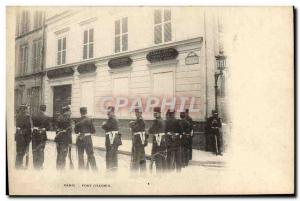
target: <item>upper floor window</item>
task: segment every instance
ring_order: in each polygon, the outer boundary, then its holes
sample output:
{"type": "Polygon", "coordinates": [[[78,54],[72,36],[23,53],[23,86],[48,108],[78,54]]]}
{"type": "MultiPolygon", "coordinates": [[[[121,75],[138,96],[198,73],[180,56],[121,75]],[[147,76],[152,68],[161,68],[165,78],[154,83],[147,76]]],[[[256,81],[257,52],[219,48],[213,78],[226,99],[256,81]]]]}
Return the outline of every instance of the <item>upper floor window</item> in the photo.
{"type": "Polygon", "coordinates": [[[33,62],[33,71],[35,72],[40,70],[41,69],[42,57],[42,40],[35,40],[33,43],[32,49],[33,51],[32,50],[33,56],[32,55],[33,62]]]}
{"type": "Polygon", "coordinates": [[[123,18],[115,21],[115,53],[117,53],[121,51],[127,51],[128,49],[128,18],[126,17],[123,18]]]}
{"type": "Polygon", "coordinates": [[[66,63],[66,37],[61,37],[63,38],[59,38],[58,41],[57,61],[57,65],[61,65],[66,63]]]}
{"type": "Polygon", "coordinates": [[[23,74],[27,72],[28,62],[28,45],[26,44],[27,45],[22,45],[20,48],[20,73],[23,74]]]}
{"type": "Polygon", "coordinates": [[[43,12],[39,11],[36,11],[34,15],[34,29],[36,29],[41,27],[43,23],[43,12]]]}
{"type": "Polygon", "coordinates": [[[172,33],[171,14],[171,10],[169,9],[158,9],[160,10],[155,10],[154,15],[154,43],[157,44],[164,42],[167,42],[172,41],[172,33]]]}
{"type": "Polygon", "coordinates": [[[84,33],[83,50],[83,59],[86,59],[93,58],[93,54],[94,40],[94,29],[87,29],[89,30],[85,30],[84,33]]]}
{"type": "Polygon", "coordinates": [[[21,30],[21,34],[24,34],[28,32],[29,30],[30,16],[29,11],[22,11],[21,18],[21,25],[20,23],[21,30]]]}

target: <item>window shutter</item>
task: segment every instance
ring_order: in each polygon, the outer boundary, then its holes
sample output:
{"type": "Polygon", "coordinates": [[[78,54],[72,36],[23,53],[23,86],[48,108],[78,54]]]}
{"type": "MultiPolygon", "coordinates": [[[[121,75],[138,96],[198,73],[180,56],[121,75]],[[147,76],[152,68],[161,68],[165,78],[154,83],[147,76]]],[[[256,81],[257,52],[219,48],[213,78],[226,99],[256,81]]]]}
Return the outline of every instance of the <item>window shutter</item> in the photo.
{"type": "Polygon", "coordinates": [[[93,42],[94,40],[94,36],[93,38],[94,34],[94,30],[92,29],[90,29],[89,32],[89,42],[93,42]]]}
{"type": "Polygon", "coordinates": [[[90,43],[89,46],[89,58],[93,58],[93,43],[90,43]]]}
{"type": "Polygon", "coordinates": [[[120,33],[120,20],[116,20],[115,23],[115,35],[121,34],[120,33]]]}
{"type": "Polygon", "coordinates": [[[157,44],[162,42],[162,25],[156,25],[154,29],[154,43],[157,44]]]}
{"type": "Polygon", "coordinates": [[[64,37],[63,40],[62,46],[62,50],[66,50],[66,37],[64,37]]]}
{"type": "Polygon", "coordinates": [[[115,39],[115,53],[121,52],[120,51],[120,36],[116,36],[115,39]]]}
{"type": "Polygon", "coordinates": [[[64,51],[66,50],[62,51],[62,64],[65,64],[66,62],[66,51],[64,51]]]}
{"type": "Polygon", "coordinates": [[[171,41],[172,39],[172,33],[171,26],[171,22],[167,22],[169,23],[165,23],[164,26],[164,38],[165,42],[171,41]]]}
{"type": "Polygon", "coordinates": [[[161,23],[162,19],[161,21],[161,10],[155,10],[154,15],[154,23],[157,24],[161,23]]]}
{"type": "Polygon", "coordinates": [[[88,41],[88,31],[84,31],[84,43],[85,45],[88,41]]]}
{"type": "Polygon", "coordinates": [[[123,18],[122,21],[122,33],[127,33],[128,31],[128,18],[126,17],[127,18],[123,18]]]}
{"type": "Polygon", "coordinates": [[[122,51],[127,51],[128,47],[128,34],[124,34],[123,36],[122,34],[122,51]]]}
{"type": "Polygon", "coordinates": [[[164,12],[164,19],[165,23],[166,21],[170,21],[171,19],[171,10],[169,9],[165,9],[164,12]]]}

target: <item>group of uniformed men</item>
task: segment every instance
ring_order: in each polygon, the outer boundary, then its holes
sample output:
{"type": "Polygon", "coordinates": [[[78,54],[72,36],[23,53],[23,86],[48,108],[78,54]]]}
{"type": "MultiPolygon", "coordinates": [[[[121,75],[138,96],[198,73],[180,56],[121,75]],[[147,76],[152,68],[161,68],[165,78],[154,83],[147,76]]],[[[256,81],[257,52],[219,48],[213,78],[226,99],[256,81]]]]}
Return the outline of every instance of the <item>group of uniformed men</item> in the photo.
{"type": "MultiPolygon", "coordinates": [[[[189,110],[180,113],[180,119],[175,119],[175,109],[169,109],[166,114],[166,120],[163,120],[161,113],[161,108],[155,107],[153,111],[154,120],[147,132],[145,124],[142,115],[142,111],[140,107],[135,109],[136,120],[129,122],[129,126],[132,133],[132,143],[131,166],[132,170],[141,172],[146,170],[146,161],[145,148],[148,143],[149,134],[152,135],[153,142],[150,167],[155,163],[157,172],[176,169],[178,171],[187,166],[192,157],[193,120],[189,115],[189,110]]],[[[44,160],[44,151],[47,138],[46,131],[49,130],[49,118],[43,113],[47,110],[45,105],[40,105],[40,111],[32,115],[32,119],[28,114],[26,105],[21,105],[16,118],[16,132],[15,136],[16,146],[16,155],[15,168],[23,168],[23,159],[26,154],[26,166],[28,166],[28,160],[29,144],[32,139],[32,144],[33,164],[35,169],[42,169],[44,160]]],[[[91,167],[92,170],[96,171],[97,167],[93,149],[93,144],[91,136],[95,133],[95,128],[91,119],[87,117],[87,107],[80,107],[81,118],[75,122],[74,130],[77,135],[76,143],[78,156],[78,169],[85,169],[91,167]],[[84,162],[84,150],[87,155],[87,163],[84,162]]],[[[72,134],[71,112],[69,105],[62,108],[61,113],[57,119],[57,129],[55,139],[57,150],[56,169],[65,169],[67,156],[69,155],[71,169],[73,165],[71,158],[72,134]]],[[[119,131],[118,122],[115,116],[114,107],[109,107],[107,113],[108,119],[101,125],[105,132],[106,162],[106,168],[112,171],[116,170],[118,166],[118,159],[117,155],[119,146],[122,145],[121,134],[119,131]]],[[[215,127],[219,126],[220,121],[217,121],[215,127]]]]}

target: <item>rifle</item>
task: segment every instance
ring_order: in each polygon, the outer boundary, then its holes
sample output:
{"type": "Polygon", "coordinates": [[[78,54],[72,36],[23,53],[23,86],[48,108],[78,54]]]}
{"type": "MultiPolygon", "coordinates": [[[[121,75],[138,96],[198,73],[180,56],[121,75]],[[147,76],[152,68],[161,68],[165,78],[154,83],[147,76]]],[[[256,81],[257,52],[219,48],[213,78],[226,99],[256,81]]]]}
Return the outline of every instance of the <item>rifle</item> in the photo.
{"type": "Polygon", "coordinates": [[[74,167],[71,154],[71,146],[69,146],[68,151],[68,156],[70,164],[70,169],[74,169],[74,167]]]}

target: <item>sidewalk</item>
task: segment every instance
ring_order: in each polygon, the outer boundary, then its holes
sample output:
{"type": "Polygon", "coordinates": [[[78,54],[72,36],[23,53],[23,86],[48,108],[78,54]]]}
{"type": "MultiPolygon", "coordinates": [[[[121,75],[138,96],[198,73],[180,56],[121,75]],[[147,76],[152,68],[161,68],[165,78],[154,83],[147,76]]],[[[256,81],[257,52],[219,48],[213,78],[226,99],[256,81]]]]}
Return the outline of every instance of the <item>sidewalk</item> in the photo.
{"type": "MultiPolygon", "coordinates": [[[[191,165],[205,166],[208,167],[224,167],[225,163],[224,156],[217,156],[213,153],[200,150],[197,150],[193,149],[193,158],[190,162],[191,165]]],[[[105,151],[105,137],[96,136],[92,136],[94,149],[97,149],[105,151]]],[[[119,153],[127,155],[131,155],[131,141],[122,139],[122,143],[123,143],[119,148],[119,153]]],[[[146,156],[149,160],[151,153],[152,143],[148,142],[148,146],[145,147],[146,156]]],[[[47,131],[47,134],[48,140],[54,140],[55,135],[55,131],[47,131]]],[[[73,145],[76,141],[76,137],[77,137],[73,132],[72,137],[72,139],[73,145]]]]}

